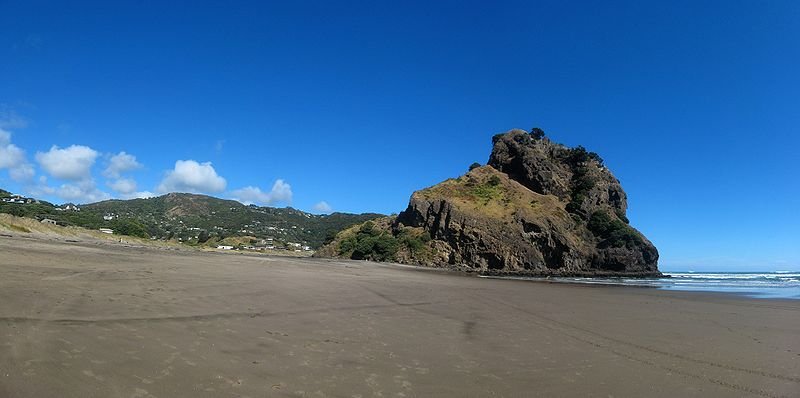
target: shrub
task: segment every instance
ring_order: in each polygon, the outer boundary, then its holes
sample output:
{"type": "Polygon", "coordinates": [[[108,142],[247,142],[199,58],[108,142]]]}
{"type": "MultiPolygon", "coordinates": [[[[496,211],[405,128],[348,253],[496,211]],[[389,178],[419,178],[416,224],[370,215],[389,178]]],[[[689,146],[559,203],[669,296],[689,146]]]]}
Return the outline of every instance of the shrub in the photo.
{"type": "Polygon", "coordinates": [[[146,228],[139,223],[135,221],[126,219],[118,219],[113,225],[113,227],[115,234],[125,235],[143,238],[149,238],[149,235],[147,233],[146,228]]]}
{"type": "Polygon", "coordinates": [[[356,236],[349,236],[340,242],[338,250],[340,255],[352,252],[356,248],[357,240],[356,236]]]}
{"type": "Polygon", "coordinates": [[[629,224],[630,222],[626,215],[624,211],[620,209],[615,209],[615,212],[618,218],[626,224],[629,224]]]}
{"type": "Polygon", "coordinates": [[[485,204],[492,200],[497,199],[502,195],[499,188],[500,181],[497,176],[493,176],[495,179],[490,178],[487,182],[482,184],[466,185],[471,188],[471,193],[476,199],[481,200],[485,202],[485,204]]]}
{"type": "Polygon", "coordinates": [[[531,137],[538,140],[543,138],[545,137],[545,133],[544,132],[541,128],[535,127],[531,129],[530,133],[531,137]]]}
{"type": "Polygon", "coordinates": [[[375,261],[390,261],[394,260],[399,247],[397,240],[390,233],[386,233],[375,236],[369,235],[357,235],[354,249],[350,258],[357,259],[367,259],[375,261]]]}
{"type": "Polygon", "coordinates": [[[374,229],[374,224],[372,221],[368,221],[364,223],[363,223],[359,230],[359,234],[365,234],[369,235],[373,233],[374,229]]]}
{"type": "Polygon", "coordinates": [[[376,228],[373,223],[364,223],[356,233],[345,238],[339,243],[338,254],[348,256],[352,259],[363,259],[375,261],[395,261],[398,251],[404,247],[413,253],[419,253],[425,250],[425,244],[432,239],[427,233],[417,233],[411,228],[405,227],[394,233],[376,228]]]}
{"type": "Polygon", "coordinates": [[[565,210],[569,213],[573,214],[574,215],[583,216],[585,215],[580,206],[580,203],[575,197],[571,202],[566,205],[565,210]]]}
{"type": "Polygon", "coordinates": [[[26,212],[22,209],[22,206],[18,205],[13,205],[8,207],[5,211],[7,213],[18,217],[22,217],[26,216],[26,212]]]}
{"type": "Polygon", "coordinates": [[[529,144],[531,139],[530,136],[522,134],[518,134],[513,137],[514,141],[521,144],[529,144]]]}
{"type": "Polygon", "coordinates": [[[399,248],[399,243],[395,237],[390,233],[376,229],[375,225],[372,221],[368,221],[360,226],[356,234],[347,237],[340,242],[338,249],[340,255],[348,255],[353,259],[364,259],[376,261],[393,261],[399,248]]]}
{"type": "Polygon", "coordinates": [[[561,158],[565,160],[569,165],[573,173],[571,181],[571,197],[570,203],[566,208],[567,211],[574,214],[578,214],[585,218],[588,216],[580,210],[581,205],[591,189],[597,184],[597,180],[589,173],[590,169],[587,163],[590,161],[595,161],[601,166],[604,162],[596,152],[588,152],[582,145],[577,147],[567,150],[565,156],[562,151],[561,158]]]}
{"type": "Polygon", "coordinates": [[[601,166],[604,164],[604,160],[595,152],[588,152],[588,156],[590,160],[592,160],[596,162],[601,166]]]}
{"type": "Polygon", "coordinates": [[[596,236],[604,236],[608,233],[611,228],[612,219],[606,212],[602,211],[596,211],[591,217],[587,226],[596,236]]]}
{"type": "Polygon", "coordinates": [[[584,147],[579,145],[578,147],[572,148],[569,152],[569,161],[573,166],[577,166],[582,164],[586,162],[590,159],[588,151],[584,147]]]}
{"type": "Polygon", "coordinates": [[[334,230],[329,230],[326,234],[323,243],[325,245],[329,244],[334,241],[338,233],[334,230]]]}
{"type": "Polygon", "coordinates": [[[401,245],[405,246],[413,253],[418,253],[424,250],[425,244],[431,240],[430,235],[426,232],[415,234],[412,229],[404,228],[397,233],[397,238],[401,245]]]}
{"type": "Polygon", "coordinates": [[[198,243],[203,244],[201,243],[206,243],[209,239],[210,238],[209,234],[206,230],[202,230],[198,235],[198,243]]]}
{"type": "Polygon", "coordinates": [[[625,246],[632,248],[642,245],[641,237],[629,226],[616,218],[612,218],[606,211],[596,211],[591,217],[587,225],[588,229],[596,236],[602,240],[599,246],[604,247],[621,247],[625,246]]]}
{"type": "Polygon", "coordinates": [[[570,203],[566,206],[566,210],[571,213],[580,215],[584,217],[588,216],[581,210],[581,206],[590,190],[595,186],[596,180],[588,174],[588,169],[584,166],[576,166],[573,170],[573,174],[571,182],[571,197],[570,203]]]}
{"type": "Polygon", "coordinates": [[[473,162],[469,167],[469,171],[471,171],[479,167],[481,167],[481,164],[476,162],[473,162]]]}

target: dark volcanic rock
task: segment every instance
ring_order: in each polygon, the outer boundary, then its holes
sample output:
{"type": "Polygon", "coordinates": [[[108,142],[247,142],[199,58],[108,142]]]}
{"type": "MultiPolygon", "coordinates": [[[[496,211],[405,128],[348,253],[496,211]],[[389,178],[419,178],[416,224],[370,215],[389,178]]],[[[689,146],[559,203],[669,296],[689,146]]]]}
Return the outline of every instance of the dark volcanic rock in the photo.
{"type": "Polygon", "coordinates": [[[493,140],[493,148],[488,164],[537,193],[556,196],[563,201],[576,204],[583,214],[590,215],[597,209],[610,207],[615,211],[624,214],[627,208],[627,197],[620,184],[613,174],[598,161],[599,157],[584,159],[579,158],[581,153],[590,154],[555,143],[546,138],[534,139],[523,130],[512,130],[507,133],[495,136],[493,140]]]}
{"type": "Polygon", "coordinates": [[[392,220],[386,220],[377,232],[370,227],[370,236],[353,229],[345,231],[322,254],[350,256],[353,246],[362,258],[371,240],[385,240],[377,246],[387,248],[382,257],[405,263],[468,270],[500,275],[579,275],[590,276],[613,275],[647,276],[658,275],[656,249],[643,235],[626,223],[626,195],[619,183],[597,155],[580,148],[568,148],[544,138],[534,138],[522,130],[513,130],[493,138],[494,145],[488,166],[475,168],[465,175],[416,192],[412,195],[408,208],[392,220]],[[410,237],[429,237],[424,246],[408,244],[410,237]]]}

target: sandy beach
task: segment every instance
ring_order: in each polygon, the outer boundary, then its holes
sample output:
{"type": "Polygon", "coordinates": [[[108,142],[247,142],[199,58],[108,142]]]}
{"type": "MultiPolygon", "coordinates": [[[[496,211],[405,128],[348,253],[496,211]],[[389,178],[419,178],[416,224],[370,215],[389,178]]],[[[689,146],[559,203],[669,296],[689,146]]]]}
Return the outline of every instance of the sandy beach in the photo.
{"type": "Polygon", "coordinates": [[[800,396],[800,301],[753,299],[730,295],[663,291],[645,288],[570,285],[480,278],[365,262],[236,255],[132,247],[92,241],[62,242],[13,236],[0,238],[0,397],[270,397],[274,396],[345,397],[491,397],[500,396],[663,397],[800,396]]]}

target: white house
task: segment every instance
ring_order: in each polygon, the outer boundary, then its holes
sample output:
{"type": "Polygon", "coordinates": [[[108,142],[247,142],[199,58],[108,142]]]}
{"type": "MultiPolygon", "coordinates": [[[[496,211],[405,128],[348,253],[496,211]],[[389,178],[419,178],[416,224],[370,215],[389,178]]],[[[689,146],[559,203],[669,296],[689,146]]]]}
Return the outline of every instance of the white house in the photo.
{"type": "Polygon", "coordinates": [[[106,228],[101,228],[98,230],[102,233],[109,234],[113,234],[114,231],[112,229],[106,228]]]}
{"type": "Polygon", "coordinates": [[[45,218],[40,221],[41,223],[46,224],[57,225],[57,222],[54,220],[47,218],[45,218]]]}
{"type": "Polygon", "coordinates": [[[23,197],[19,195],[11,195],[13,196],[7,198],[3,198],[2,201],[8,203],[23,204],[34,203],[33,199],[23,197]]]}
{"type": "Polygon", "coordinates": [[[222,250],[231,250],[235,247],[227,245],[226,245],[221,245],[217,246],[217,249],[222,250]]]}

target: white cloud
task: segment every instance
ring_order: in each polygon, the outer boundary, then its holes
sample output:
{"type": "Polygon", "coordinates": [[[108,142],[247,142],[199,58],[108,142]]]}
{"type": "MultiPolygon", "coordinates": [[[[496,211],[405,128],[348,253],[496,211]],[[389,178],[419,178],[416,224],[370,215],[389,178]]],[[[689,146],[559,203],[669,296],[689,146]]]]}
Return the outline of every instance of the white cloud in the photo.
{"type": "Polygon", "coordinates": [[[91,178],[91,169],[99,153],[89,147],[78,145],[74,145],[62,149],[55,145],[47,152],[37,152],[35,156],[36,160],[47,173],[54,177],[67,180],[86,180],[91,178]]]}
{"type": "Polygon", "coordinates": [[[98,189],[93,179],[90,177],[77,181],[71,181],[55,188],[47,184],[47,176],[40,176],[35,184],[27,186],[25,189],[31,195],[36,197],[47,196],[55,196],[65,202],[82,203],[92,203],[104,200],[111,199],[111,195],[98,189]]]}
{"type": "Polygon", "coordinates": [[[268,193],[262,192],[259,187],[248,186],[243,188],[235,190],[231,193],[233,195],[233,199],[238,201],[247,205],[255,203],[261,204],[265,203],[269,200],[268,193]]]}
{"type": "Polygon", "coordinates": [[[30,163],[24,162],[15,167],[9,168],[9,174],[12,179],[19,182],[22,181],[30,181],[35,176],[35,172],[33,167],[30,163]]]}
{"type": "Polygon", "coordinates": [[[329,213],[332,211],[332,207],[326,202],[325,201],[321,201],[319,202],[313,206],[313,210],[320,213],[329,213]]]}
{"type": "Polygon", "coordinates": [[[291,203],[293,195],[290,185],[281,179],[275,181],[270,192],[264,192],[258,187],[249,186],[236,190],[231,193],[234,199],[245,204],[251,204],[255,203],[265,205],[271,205],[278,202],[291,203]]]}
{"type": "Polygon", "coordinates": [[[136,191],[137,187],[137,184],[135,180],[126,178],[120,178],[106,184],[123,199],[128,199],[147,198],[154,197],[157,195],[149,191],[136,191]]]}
{"type": "Polygon", "coordinates": [[[224,190],[226,186],[226,180],[217,174],[210,162],[200,163],[193,160],[177,160],[173,170],[168,171],[166,176],[158,186],[157,191],[161,193],[174,192],[220,192],[224,190]]]}
{"type": "Polygon", "coordinates": [[[11,133],[7,131],[0,129],[0,168],[11,168],[25,160],[24,152],[18,147],[11,143],[11,133]]]}
{"type": "Polygon", "coordinates": [[[123,151],[110,157],[108,167],[103,171],[103,175],[109,178],[119,178],[121,174],[130,171],[141,168],[143,166],[137,160],[135,156],[134,156],[123,151]]]}
{"type": "Polygon", "coordinates": [[[35,174],[33,167],[27,160],[24,152],[22,149],[11,143],[11,133],[0,128],[0,169],[7,169],[11,178],[17,181],[28,181],[32,179],[35,174]]]}
{"type": "Polygon", "coordinates": [[[114,181],[106,184],[114,191],[123,195],[127,195],[135,192],[137,188],[137,183],[132,179],[125,178],[121,178],[114,181]]]}
{"type": "Polygon", "coordinates": [[[278,179],[274,184],[269,194],[270,201],[271,203],[278,202],[284,202],[291,205],[293,195],[292,191],[291,186],[282,179],[278,179]]]}
{"type": "Polygon", "coordinates": [[[37,183],[33,185],[25,187],[26,193],[31,196],[38,197],[53,195],[55,193],[55,189],[48,186],[47,183],[47,177],[42,175],[43,176],[39,176],[37,183]]]}
{"type": "Polygon", "coordinates": [[[87,179],[74,183],[69,183],[61,185],[59,188],[55,189],[55,195],[69,202],[86,203],[91,203],[109,199],[112,197],[107,193],[99,190],[92,179],[87,179]]]}
{"type": "Polygon", "coordinates": [[[157,195],[153,193],[148,191],[141,191],[137,192],[134,192],[130,194],[122,196],[126,199],[150,198],[155,196],[157,195]]]}

